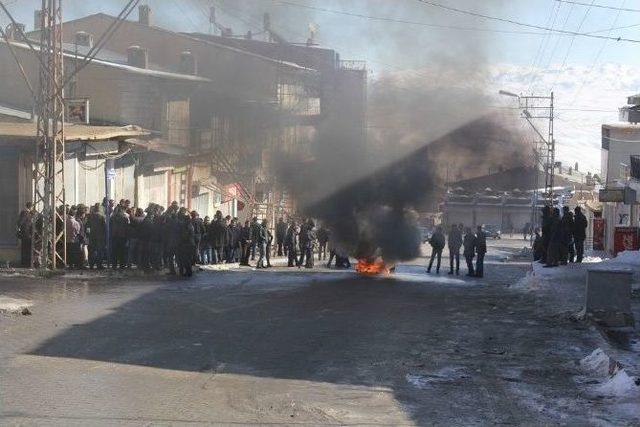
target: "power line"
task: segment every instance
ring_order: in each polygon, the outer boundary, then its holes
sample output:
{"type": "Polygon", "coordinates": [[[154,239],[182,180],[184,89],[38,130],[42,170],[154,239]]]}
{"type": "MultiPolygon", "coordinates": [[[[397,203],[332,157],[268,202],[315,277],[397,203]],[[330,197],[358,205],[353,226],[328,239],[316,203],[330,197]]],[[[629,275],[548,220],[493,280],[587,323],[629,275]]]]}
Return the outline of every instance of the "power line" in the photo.
{"type": "MultiPolygon", "coordinates": [[[[549,32],[531,31],[524,31],[501,29],[497,29],[440,24],[424,22],[420,21],[406,20],[388,17],[369,15],[353,12],[333,9],[296,3],[283,0],[273,0],[277,3],[294,7],[340,15],[353,17],[375,21],[396,23],[400,24],[421,26],[425,27],[448,30],[472,31],[494,33],[517,34],[543,36],[547,36],[549,32]]],[[[608,29],[585,32],[585,34],[596,34],[600,32],[608,31],[608,29]]],[[[572,35],[568,34],[559,33],[559,35],[572,35]]],[[[631,26],[640,26],[640,24],[635,24],[631,26]]]]}
{"type": "Polygon", "coordinates": [[[556,0],[557,2],[570,4],[582,6],[592,6],[592,7],[605,9],[621,11],[630,12],[640,12],[640,9],[636,9],[620,7],[616,7],[612,6],[596,4],[590,4],[576,1],[562,0],[556,0]]]}
{"type": "Polygon", "coordinates": [[[458,8],[445,5],[428,0],[415,0],[421,3],[453,12],[470,16],[507,23],[524,27],[551,31],[570,35],[607,40],[623,41],[633,43],[640,43],[640,40],[617,37],[603,36],[591,33],[583,33],[574,31],[551,29],[543,26],[521,22],[510,18],[503,18],[458,8]]]}

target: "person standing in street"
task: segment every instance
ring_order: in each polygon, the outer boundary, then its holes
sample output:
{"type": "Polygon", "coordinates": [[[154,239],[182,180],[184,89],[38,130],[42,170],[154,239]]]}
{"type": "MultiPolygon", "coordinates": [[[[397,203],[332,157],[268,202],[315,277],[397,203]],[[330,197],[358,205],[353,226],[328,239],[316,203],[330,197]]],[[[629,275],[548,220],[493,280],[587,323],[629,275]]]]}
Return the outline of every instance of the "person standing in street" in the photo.
{"type": "Polygon", "coordinates": [[[88,239],[88,258],[89,268],[92,269],[96,266],[100,271],[104,268],[103,263],[105,259],[106,243],[105,235],[106,221],[104,216],[101,211],[100,205],[97,202],[90,210],[85,227],[85,231],[88,239]]]}
{"type": "Polygon", "coordinates": [[[476,272],[475,270],[476,277],[482,278],[483,274],[484,258],[487,251],[486,235],[481,225],[477,227],[476,238],[475,244],[477,257],[476,262],[476,272]]]}
{"type": "Polygon", "coordinates": [[[246,220],[243,227],[242,226],[240,243],[241,247],[241,253],[240,266],[249,266],[249,261],[251,249],[251,226],[249,220],[246,220]]]}
{"type": "Polygon", "coordinates": [[[325,225],[321,225],[317,232],[318,246],[318,261],[327,260],[327,247],[330,236],[329,229],[325,225]]]}
{"type": "Polygon", "coordinates": [[[559,265],[561,252],[562,238],[562,234],[560,212],[558,208],[553,208],[549,226],[549,244],[547,249],[546,262],[545,267],[550,268],[556,267],[559,265]]]}
{"type": "Polygon", "coordinates": [[[475,256],[476,244],[476,236],[472,231],[470,227],[466,227],[463,242],[464,251],[463,252],[467,266],[468,271],[467,276],[471,277],[475,277],[475,271],[474,267],[473,260],[475,256]]]}
{"type": "Polygon", "coordinates": [[[201,258],[201,248],[203,237],[205,233],[205,228],[203,219],[199,217],[198,211],[193,210],[190,214],[191,220],[193,226],[194,232],[194,242],[195,246],[193,260],[194,263],[202,264],[204,262],[201,258]]]}
{"type": "Polygon", "coordinates": [[[314,257],[313,253],[317,238],[314,220],[309,219],[306,226],[305,230],[304,249],[304,253],[306,260],[304,267],[310,269],[314,267],[314,257]]]}
{"type": "Polygon", "coordinates": [[[21,247],[21,267],[27,268],[31,266],[32,238],[34,213],[32,202],[27,202],[24,209],[20,213],[16,227],[17,231],[17,236],[20,241],[21,247]]]}
{"type": "Polygon", "coordinates": [[[430,261],[426,272],[430,274],[434,260],[437,257],[436,273],[439,274],[441,264],[441,260],[442,252],[445,246],[445,238],[442,226],[438,226],[433,234],[429,240],[429,243],[432,247],[432,251],[430,261]]]}
{"type": "Polygon", "coordinates": [[[185,207],[179,209],[176,218],[176,222],[178,230],[178,236],[176,250],[176,259],[178,266],[178,272],[183,277],[191,277],[193,273],[192,269],[195,253],[195,245],[193,219],[185,207]]]}
{"type": "Polygon", "coordinates": [[[280,217],[276,225],[276,233],[275,233],[277,249],[277,256],[281,256],[286,255],[286,247],[285,242],[287,231],[287,225],[282,217],[280,217]]]}
{"type": "Polygon", "coordinates": [[[460,262],[460,249],[462,245],[463,241],[462,236],[462,225],[452,224],[451,227],[448,238],[448,245],[450,261],[450,266],[449,275],[454,275],[454,259],[455,261],[455,274],[459,276],[460,262]]]}
{"type": "Polygon", "coordinates": [[[267,245],[268,237],[266,230],[258,221],[256,217],[256,222],[253,226],[252,236],[254,237],[256,242],[256,246],[258,250],[258,260],[256,266],[257,269],[262,269],[266,268],[265,261],[267,245]]]}
{"type": "Polygon", "coordinates": [[[576,262],[580,264],[583,260],[584,254],[584,242],[586,238],[586,230],[588,223],[586,216],[582,212],[582,208],[578,206],[574,209],[575,215],[573,227],[573,233],[576,252],[576,262]]]}
{"type": "Polygon", "coordinates": [[[288,267],[292,267],[297,266],[298,257],[299,239],[300,228],[297,225],[296,221],[292,221],[287,231],[285,242],[285,250],[287,251],[288,263],[288,267]]]}

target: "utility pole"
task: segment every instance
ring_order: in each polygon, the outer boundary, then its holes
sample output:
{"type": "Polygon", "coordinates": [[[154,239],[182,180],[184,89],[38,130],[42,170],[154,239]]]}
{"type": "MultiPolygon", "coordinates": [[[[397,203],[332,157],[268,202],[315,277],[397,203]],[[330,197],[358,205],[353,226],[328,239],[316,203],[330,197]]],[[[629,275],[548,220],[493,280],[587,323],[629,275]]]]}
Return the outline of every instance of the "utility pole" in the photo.
{"type": "Polygon", "coordinates": [[[536,142],[534,148],[534,153],[536,164],[536,176],[541,167],[545,174],[545,184],[544,195],[545,199],[550,206],[553,206],[554,194],[555,156],[554,121],[554,94],[552,91],[549,96],[529,96],[517,95],[511,92],[500,90],[499,94],[517,98],[519,103],[518,109],[520,109],[522,116],[531,126],[539,138],[536,142]],[[536,119],[542,119],[548,121],[548,126],[544,136],[533,122],[536,119]]]}
{"type": "Polygon", "coordinates": [[[44,269],[53,269],[66,266],[66,237],[64,171],[65,148],[64,143],[64,74],[62,35],[62,0],[42,0],[39,58],[40,66],[40,82],[36,105],[37,119],[36,154],[33,173],[34,207],[37,213],[33,229],[32,248],[32,266],[44,269]]]}

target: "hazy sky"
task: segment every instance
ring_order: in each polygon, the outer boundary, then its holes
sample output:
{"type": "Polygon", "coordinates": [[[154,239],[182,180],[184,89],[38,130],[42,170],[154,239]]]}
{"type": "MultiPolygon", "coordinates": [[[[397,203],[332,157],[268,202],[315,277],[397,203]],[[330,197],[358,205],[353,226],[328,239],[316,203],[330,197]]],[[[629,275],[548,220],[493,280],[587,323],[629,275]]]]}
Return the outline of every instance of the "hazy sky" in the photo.
{"type": "MultiPolygon", "coordinates": [[[[310,23],[318,27],[317,42],[340,51],[343,58],[367,60],[374,78],[383,73],[410,73],[425,77],[425,85],[431,84],[432,69],[436,62],[441,73],[443,58],[483,69],[492,83],[486,90],[493,93],[502,88],[514,91],[545,93],[554,89],[559,109],[557,125],[559,157],[567,161],[579,160],[594,171],[599,168],[600,124],[617,120],[617,108],[625,104],[625,97],[640,90],[640,43],[551,34],[546,31],[452,12],[415,0],[147,0],[154,10],[157,25],[181,31],[209,31],[208,7],[215,4],[219,23],[232,27],[235,33],[245,33],[249,28],[255,33],[261,30],[263,13],[269,10],[274,28],[291,42],[304,42],[308,36],[310,23]],[[416,22],[422,25],[375,20],[300,7],[291,4],[303,5],[349,13],[416,22]]],[[[434,0],[442,4],[479,13],[545,27],[640,40],[640,2],[629,0],[581,0],[586,6],[550,0],[434,0]],[[597,7],[595,5],[635,9],[639,11],[619,11],[597,7]]],[[[122,0],[65,0],[65,20],[100,11],[116,15],[126,2],[122,0]]],[[[32,27],[33,11],[41,0],[4,0],[18,20],[32,27]]],[[[7,24],[3,15],[0,22],[7,24]]]]}

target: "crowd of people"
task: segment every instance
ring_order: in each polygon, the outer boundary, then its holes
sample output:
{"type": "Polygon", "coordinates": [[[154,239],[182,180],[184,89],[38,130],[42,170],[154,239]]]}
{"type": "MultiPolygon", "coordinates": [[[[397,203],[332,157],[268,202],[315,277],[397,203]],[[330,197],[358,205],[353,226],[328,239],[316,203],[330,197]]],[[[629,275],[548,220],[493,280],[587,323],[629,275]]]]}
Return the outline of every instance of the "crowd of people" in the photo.
{"type": "MultiPolygon", "coordinates": [[[[255,268],[270,268],[272,255],[287,257],[289,267],[313,268],[316,251],[319,260],[326,261],[330,234],[328,229],[321,226],[317,228],[313,219],[283,221],[280,217],[272,233],[267,221],[255,217],[241,224],[238,219],[217,211],[212,220],[207,215],[203,218],[195,211],[189,211],[174,201],[167,209],[153,202],[145,209],[133,207],[129,200],[122,200],[117,204],[111,200],[88,208],[83,205],[60,207],[60,217],[65,219],[57,225],[66,228],[66,240],[67,266],[72,269],[130,269],[135,267],[149,272],[167,270],[169,274],[193,275],[193,266],[229,263],[238,263],[244,266],[250,266],[250,261],[256,261],[255,268]]],[[[20,214],[17,225],[17,234],[22,246],[22,266],[31,266],[31,243],[33,227],[42,227],[32,206],[29,202],[20,214]]],[[[341,254],[334,248],[330,248],[329,268],[335,256],[337,268],[349,267],[348,257],[341,254]]]]}
{"type": "Polygon", "coordinates": [[[467,276],[472,277],[483,277],[484,271],[484,258],[487,251],[486,235],[483,230],[482,226],[478,226],[475,234],[470,227],[466,227],[462,224],[452,224],[446,237],[443,226],[437,226],[434,232],[429,239],[429,243],[432,247],[431,255],[427,270],[427,274],[431,272],[435,259],[436,263],[436,274],[440,272],[442,252],[448,245],[450,264],[449,275],[460,275],[460,254],[461,248],[467,265],[467,276]],[[474,257],[476,259],[474,268],[474,257]]]}
{"type": "Polygon", "coordinates": [[[586,237],[587,219],[578,205],[573,212],[566,206],[562,208],[562,216],[560,209],[546,206],[542,208],[541,227],[535,229],[535,236],[533,245],[534,259],[549,268],[574,262],[581,263],[584,256],[584,244],[586,237]]]}

